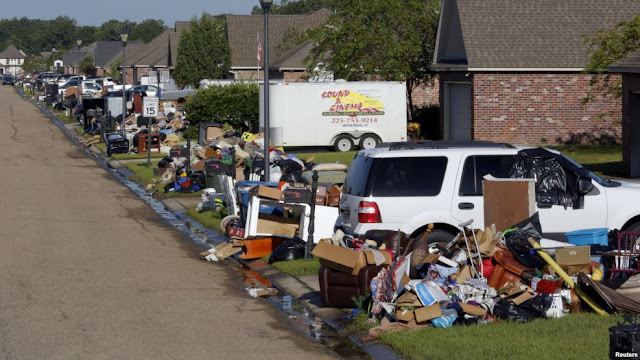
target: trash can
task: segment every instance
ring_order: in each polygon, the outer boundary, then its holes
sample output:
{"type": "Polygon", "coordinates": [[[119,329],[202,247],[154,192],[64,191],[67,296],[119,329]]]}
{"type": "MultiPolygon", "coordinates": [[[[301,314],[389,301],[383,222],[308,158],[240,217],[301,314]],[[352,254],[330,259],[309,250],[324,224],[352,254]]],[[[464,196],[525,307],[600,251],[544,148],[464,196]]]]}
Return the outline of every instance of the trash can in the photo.
{"type": "Polygon", "coordinates": [[[232,170],[231,166],[224,163],[218,158],[210,158],[205,160],[206,188],[214,188],[218,192],[222,192],[222,187],[218,175],[225,175],[232,176],[232,170]]]}

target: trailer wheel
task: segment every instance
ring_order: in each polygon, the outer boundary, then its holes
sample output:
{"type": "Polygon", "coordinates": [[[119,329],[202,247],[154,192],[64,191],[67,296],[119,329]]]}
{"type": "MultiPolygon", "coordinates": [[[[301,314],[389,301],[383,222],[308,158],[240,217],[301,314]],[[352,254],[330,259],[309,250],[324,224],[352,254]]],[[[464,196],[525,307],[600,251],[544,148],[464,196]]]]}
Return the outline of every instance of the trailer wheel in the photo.
{"type": "Polygon", "coordinates": [[[335,151],[344,152],[350,151],[353,150],[354,145],[353,141],[350,136],[346,135],[341,135],[336,138],[336,139],[334,143],[334,147],[335,151]]]}
{"type": "Polygon", "coordinates": [[[379,140],[377,136],[373,134],[364,134],[360,139],[359,145],[360,149],[366,150],[375,148],[378,144],[379,140]]]}

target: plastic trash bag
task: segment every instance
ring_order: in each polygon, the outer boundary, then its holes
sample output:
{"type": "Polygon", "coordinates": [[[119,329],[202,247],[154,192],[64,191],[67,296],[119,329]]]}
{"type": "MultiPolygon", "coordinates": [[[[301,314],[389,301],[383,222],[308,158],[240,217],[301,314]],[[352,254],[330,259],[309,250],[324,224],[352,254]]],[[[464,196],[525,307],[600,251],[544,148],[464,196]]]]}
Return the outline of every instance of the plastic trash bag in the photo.
{"type": "Polygon", "coordinates": [[[522,323],[530,321],[536,318],[537,314],[533,311],[518,305],[511,301],[504,300],[497,303],[494,307],[493,313],[498,317],[502,319],[507,319],[522,323]]]}
{"type": "Polygon", "coordinates": [[[538,241],[541,239],[541,228],[539,218],[539,214],[536,212],[532,217],[513,226],[518,230],[505,234],[506,245],[508,249],[513,255],[516,260],[527,267],[540,268],[544,267],[546,263],[532,248],[527,239],[531,237],[538,241]]]}
{"type": "Polygon", "coordinates": [[[304,257],[305,253],[305,247],[306,243],[298,237],[293,237],[274,249],[270,256],[268,263],[273,264],[274,262],[285,261],[290,261],[300,259],[304,257]]]}

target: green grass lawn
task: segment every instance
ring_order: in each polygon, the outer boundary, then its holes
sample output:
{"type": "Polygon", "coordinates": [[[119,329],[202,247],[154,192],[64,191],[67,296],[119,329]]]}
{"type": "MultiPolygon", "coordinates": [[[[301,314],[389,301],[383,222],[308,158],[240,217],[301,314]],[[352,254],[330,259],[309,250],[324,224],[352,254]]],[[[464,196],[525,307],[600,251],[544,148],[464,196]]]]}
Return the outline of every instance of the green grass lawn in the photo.
{"type": "Polygon", "coordinates": [[[612,176],[624,176],[622,161],[622,150],[621,145],[559,145],[550,147],[560,151],[577,162],[599,175],[612,176]]]}
{"type": "Polygon", "coordinates": [[[54,109],[53,111],[58,119],[65,123],[77,123],[78,121],[72,117],[71,116],[67,116],[64,111],[56,110],[54,109]]]}
{"type": "MultiPolygon", "coordinates": [[[[299,260],[277,262],[270,264],[283,272],[290,274],[294,276],[309,275],[318,274],[320,267],[319,259],[314,257],[312,260],[298,259],[299,260]]],[[[265,256],[264,260],[268,262],[269,256],[265,256]]]]}
{"type": "Polygon", "coordinates": [[[97,143],[93,144],[95,147],[104,152],[106,151],[106,144],[102,142],[97,143]]]}
{"type": "Polygon", "coordinates": [[[339,162],[348,166],[350,165],[357,151],[342,152],[328,151],[330,152],[308,153],[299,153],[292,151],[295,156],[301,159],[308,159],[315,156],[314,163],[326,163],[339,162]]]}
{"type": "Polygon", "coordinates": [[[200,212],[196,209],[197,205],[191,207],[187,209],[186,214],[193,219],[197,221],[204,226],[222,233],[222,230],[220,226],[220,221],[224,216],[225,214],[210,210],[200,212]]]}
{"type": "Polygon", "coordinates": [[[380,341],[390,346],[407,359],[510,359],[607,359],[609,348],[609,328],[622,319],[617,316],[605,317],[590,313],[591,314],[571,314],[559,319],[540,319],[524,324],[507,321],[501,321],[496,324],[465,326],[456,326],[449,328],[430,328],[417,331],[405,331],[382,334],[380,341]]]}

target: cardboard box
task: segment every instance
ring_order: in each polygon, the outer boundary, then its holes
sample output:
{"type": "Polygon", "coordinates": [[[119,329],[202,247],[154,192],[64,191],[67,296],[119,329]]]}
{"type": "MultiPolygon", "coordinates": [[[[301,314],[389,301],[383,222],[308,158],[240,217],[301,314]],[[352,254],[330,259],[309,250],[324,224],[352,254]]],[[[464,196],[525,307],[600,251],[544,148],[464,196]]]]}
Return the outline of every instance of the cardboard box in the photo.
{"type": "Polygon", "coordinates": [[[526,291],[516,297],[510,300],[516,305],[519,305],[528,300],[532,298],[532,294],[530,292],[526,291]]]}
{"type": "Polygon", "coordinates": [[[299,220],[292,218],[287,218],[275,216],[264,214],[260,214],[258,220],[256,232],[258,234],[277,235],[290,238],[294,237],[299,227],[299,220]]]}
{"type": "Polygon", "coordinates": [[[461,302],[458,302],[464,312],[467,314],[478,316],[484,316],[487,312],[487,310],[481,307],[461,302]]]}
{"type": "Polygon", "coordinates": [[[487,175],[483,181],[484,216],[485,220],[485,227],[495,224],[497,231],[503,231],[513,226],[513,225],[530,217],[535,213],[535,181],[532,179],[507,179],[497,178],[487,175]]]}
{"type": "Polygon", "coordinates": [[[414,315],[417,323],[420,323],[434,319],[442,316],[441,308],[439,304],[432,304],[434,305],[419,308],[414,310],[414,315]]]}
{"type": "MultiPolygon", "coordinates": [[[[367,263],[367,264],[371,264],[375,265],[376,264],[374,255],[373,251],[369,250],[370,249],[366,249],[361,251],[365,254],[365,256],[367,263]]],[[[386,251],[379,251],[384,255],[385,259],[384,265],[390,265],[392,261],[392,257],[390,253],[386,251]]]]}
{"type": "Polygon", "coordinates": [[[367,265],[366,258],[364,253],[357,251],[330,244],[326,242],[319,242],[315,247],[311,254],[319,258],[321,266],[325,266],[335,270],[355,275],[357,275],[363,267],[367,265]]]}
{"type": "Polygon", "coordinates": [[[560,266],[579,265],[583,265],[590,264],[591,259],[590,256],[590,246],[576,246],[572,247],[568,247],[564,248],[556,249],[556,261],[560,266]]]}
{"type": "Polygon", "coordinates": [[[414,317],[414,310],[410,310],[406,309],[405,310],[401,309],[397,309],[395,313],[395,316],[397,320],[407,322],[411,321],[414,317]]]}
{"type": "Polygon", "coordinates": [[[420,282],[413,287],[419,299],[424,306],[429,306],[437,303],[450,301],[449,299],[439,286],[433,282],[420,282]]]}
{"type": "MultiPolygon", "coordinates": [[[[397,302],[396,300],[398,306],[414,306],[415,303],[418,299],[416,294],[412,292],[405,292],[404,294],[399,297],[398,296],[397,302]]],[[[418,301],[418,306],[422,306],[421,305],[418,301]]]]}
{"type": "Polygon", "coordinates": [[[333,185],[327,192],[327,196],[326,205],[328,206],[335,207],[339,206],[340,198],[342,191],[341,187],[339,187],[335,185],[333,185]]]}
{"type": "Polygon", "coordinates": [[[462,284],[469,278],[471,278],[471,273],[470,269],[468,265],[465,265],[459,270],[456,278],[458,284],[462,284]]]}
{"type": "Polygon", "coordinates": [[[269,199],[280,200],[282,199],[282,192],[278,189],[265,186],[261,185],[257,185],[249,190],[249,198],[256,196],[269,199]]]}
{"type": "Polygon", "coordinates": [[[437,254],[430,253],[424,258],[423,263],[424,264],[435,264],[438,260],[440,256],[441,255],[437,254]]]}

